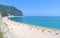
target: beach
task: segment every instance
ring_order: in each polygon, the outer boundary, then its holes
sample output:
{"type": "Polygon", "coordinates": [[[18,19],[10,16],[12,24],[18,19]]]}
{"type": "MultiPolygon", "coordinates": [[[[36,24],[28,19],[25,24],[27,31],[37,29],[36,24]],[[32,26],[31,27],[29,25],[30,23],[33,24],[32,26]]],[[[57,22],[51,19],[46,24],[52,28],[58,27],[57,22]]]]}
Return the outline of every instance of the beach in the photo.
{"type": "Polygon", "coordinates": [[[44,28],[40,27],[33,26],[26,24],[15,22],[8,19],[9,18],[11,17],[3,17],[3,22],[8,25],[8,30],[9,28],[8,32],[8,36],[6,37],[11,38],[60,38],[60,31],[49,29],[44,28]]]}

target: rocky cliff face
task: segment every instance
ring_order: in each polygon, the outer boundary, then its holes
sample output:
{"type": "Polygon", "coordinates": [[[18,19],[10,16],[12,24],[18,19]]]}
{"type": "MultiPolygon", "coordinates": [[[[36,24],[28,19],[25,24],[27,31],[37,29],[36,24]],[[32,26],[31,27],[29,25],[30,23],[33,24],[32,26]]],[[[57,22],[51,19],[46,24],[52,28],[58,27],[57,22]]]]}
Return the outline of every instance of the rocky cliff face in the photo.
{"type": "Polygon", "coordinates": [[[16,8],[12,6],[0,5],[0,11],[4,12],[2,14],[2,16],[8,16],[8,14],[16,16],[23,16],[22,11],[17,9],[16,8]]]}

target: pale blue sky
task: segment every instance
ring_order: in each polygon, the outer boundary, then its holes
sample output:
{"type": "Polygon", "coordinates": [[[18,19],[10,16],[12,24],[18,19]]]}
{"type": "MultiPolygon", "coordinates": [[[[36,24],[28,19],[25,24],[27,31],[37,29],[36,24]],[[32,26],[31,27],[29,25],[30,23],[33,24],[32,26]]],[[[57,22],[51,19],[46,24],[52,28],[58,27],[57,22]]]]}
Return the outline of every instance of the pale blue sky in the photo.
{"type": "Polygon", "coordinates": [[[60,0],[0,0],[0,4],[8,5],[15,6],[17,9],[22,10],[24,15],[27,16],[60,16],[60,0]]]}

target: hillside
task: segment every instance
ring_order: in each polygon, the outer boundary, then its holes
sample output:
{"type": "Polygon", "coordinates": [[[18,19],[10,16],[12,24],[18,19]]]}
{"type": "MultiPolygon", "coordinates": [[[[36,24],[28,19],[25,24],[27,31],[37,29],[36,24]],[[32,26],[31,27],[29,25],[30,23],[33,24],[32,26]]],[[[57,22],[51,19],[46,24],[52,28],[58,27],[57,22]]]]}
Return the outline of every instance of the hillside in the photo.
{"type": "Polygon", "coordinates": [[[0,5],[0,11],[4,12],[2,14],[2,16],[8,16],[8,14],[16,16],[23,16],[22,11],[17,9],[18,8],[16,8],[12,6],[0,5]]]}

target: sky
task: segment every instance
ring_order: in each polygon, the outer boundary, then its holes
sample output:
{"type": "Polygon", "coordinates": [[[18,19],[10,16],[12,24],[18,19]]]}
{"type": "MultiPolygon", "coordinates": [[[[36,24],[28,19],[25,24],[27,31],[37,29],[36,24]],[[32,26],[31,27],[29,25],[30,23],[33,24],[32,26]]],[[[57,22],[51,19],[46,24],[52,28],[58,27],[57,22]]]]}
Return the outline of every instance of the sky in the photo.
{"type": "Polygon", "coordinates": [[[0,4],[11,6],[13,6],[20,10],[22,10],[24,16],[60,16],[60,0],[0,0],[0,4]]]}

